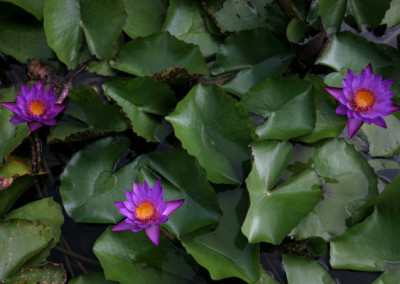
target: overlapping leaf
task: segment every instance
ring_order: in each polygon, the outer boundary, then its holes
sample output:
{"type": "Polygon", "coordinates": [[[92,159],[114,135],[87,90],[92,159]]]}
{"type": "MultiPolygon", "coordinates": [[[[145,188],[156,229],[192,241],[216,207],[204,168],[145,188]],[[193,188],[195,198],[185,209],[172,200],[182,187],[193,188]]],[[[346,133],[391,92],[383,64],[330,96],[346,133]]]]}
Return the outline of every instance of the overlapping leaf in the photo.
{"type": "Polygon", "coordinates": [[[112,222],[115,223],[123,218],[119,212],[113,202],[126,200],[124,192],[132,189],[133,182],[137,179],[140,158],[117,170],[115,170],[116,163],[123,153],[127,151],[130,143],[128,139],[124,137],[107,137],[89,144],[83,149],[75,154],[68,163],[60,177],[61,182],[60,187],[60,192],[63,202],[64,207],[69,216],[77,222],[108,223],[112,222]]]}
{"type": "Polygon", "coordinates": [[[174,66],[182,67],[188,70],[189,73],[193,73],[208,74],[208,69],[205,61],[197,47],[179,40],[172,36],[167,32],[153,34],[143,38],[137,38],[125,44],[121,51],[117,55],[114,61],[111,62],[111,66],[116,69],[138,76],[151,76],[169,67],[174,66]]]}
{"type": "Polygon", "coordinates": [[[214,231],[192,235],[183,238],[182,242],[187,252],[191,254],[197,262],[208,270],[212,279],[217,280],[232,277],[237,277],[242,279],[249,283],[258,280],[260,272],[259,259],[259,249],[257,245],[250,245],[245,237],[240,231],[240,227],[243,221],[248,204],[247,193],[242,188],[238,188],[232,191],[227,191],[217,194],[223,213],[218,226],[214,231]]]}
{"type": "Polygon", "coordinates": [[[200,164],[206,169],[209,180],[215,183],[221,183],[236,184],[241,182],[245,178],[245,173],[242,164],[250,159],[250,155],[248,151],[247,145],[253,141],[254,133],[252,122],[250,117],[246,111],[232,98],[219,88],[213,85],[204,85],[198,84],[178,104],[176,108],[166,119],[172,123],[174,128],[175,134],[181,141],[184,147],[189,153],[197,158],[200,164]]]}
{"type": "Polygon", "coordinates": [[[168,85],[160,83],[150,78],[138,78],[132,79],[118,78],[107,80],[103,85],[106,96],[115,101],[122,109],[125,114],[130,120],[133,129],[138,135],[143,137],[150,142],[156,142],[164,139],[157,134],[163,126],[160,120],[152,115],[164,116],[173,108],[176,103],[174,93],[168,85]]]}
{"type": "Polygon", "coordinates": [[[168,283],[166,284],[186,283],[194,278],[198,269],[196,263],[182,250],[177,248],[162,235],[160,237],[160,242],[157,248],[150,240],[143,230],[135,233],[129,231],[125,232],[111,232],[108,228],[96,242],[93,249],[95,254],[100,261],[104,270],[107,279],[118,281],[121,283],[131,283],[133,279],[137,283],[168,283]]]}
{"type": "MultiPolygon", "coordinates": [[[[149,166],[162,177],[162,182],[165,200],[171,200],[184,199],[185,201],[181,207],[169,217],[169,221],[164,225],[173,233],[180,237],[204,227],[214,226],[218,221],[220,217],[220,211],[216,195],[213,189],[207,180],[205,171],[200,167],[195,159],[182,150],[173,149],[165,153],[155,153],[150,156],[149,166]]],[[[147,171],[141,171],[146,180],[154,182],[156,178],[147,171]]]]}
{"type": "Polygon", "coordinates": [[[278,180],[286,165],[292,152],[292,148],[289,143],[275,142],[261,142],[252,145],[254,159],[253,168],[249,176],[246,180],[247,187],[250,194],[250,207],[242,227],[242,231],[248,238],[250,243],[261,242],[267,242],[275,244],[279,244],[284,238],[299,221],[311,211],[320,198],[321,194],[320,186],[321,182],[316,173],[312,171],[306,171],[285,183],[272,190],[272,188],[278,180]]]}
{"type": "Polygon", "coordinates": [[[128,126],[127,122],[116,106],[103,103],[100,98],[98,93],[92,88],[87,86],[83,86],[79,89],[72,89],[69,94],[68,106],[63,113],[73,118],[59,121],[57,126],[53,127],[47,139],[49,143],[69,141],[73,141],[106,134],[106,133],[119,132],[125,130],[128,126]]]}
{"type": "Polygon", "coordinates": [[[37,283],[43,282],[46,283],[63,283],[67,281],[67,276],[62,264],[56,264],[51,262],[47,262],[39,265],[30,265],[24,266],[20,268],[19,272],[15,273],[10,277],[3,283],[30,283],[28,282],[37,283]]]}

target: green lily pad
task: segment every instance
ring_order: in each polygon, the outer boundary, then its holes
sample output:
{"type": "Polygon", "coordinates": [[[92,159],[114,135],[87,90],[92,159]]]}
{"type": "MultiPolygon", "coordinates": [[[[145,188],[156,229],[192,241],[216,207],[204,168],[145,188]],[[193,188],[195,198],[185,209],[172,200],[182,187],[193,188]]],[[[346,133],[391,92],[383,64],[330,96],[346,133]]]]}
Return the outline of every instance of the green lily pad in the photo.
{"type": "Polygon", "coordinates": [[[213,11],[213,16],[217,24],[221,29],[223,31],[231,31],[229,32],[244,30],[248,30],[253,29],[259,27],[265,27],[265,22],[267,18],[267,14],[265,9],[266,5],[271,3],[271,0],[260,0],[240,1],[226,0],[228,1],[223,1],[221,7],[217,10],[213,11]]]}
{"type": "Polygon", "coordinates": [[[396,283],[400,277],[400,264],[398,263],[392,263],[390,262],[386,264],[385,272],[378,277],[372,284],[387,284],[396,283]]]}
{"type": "Polygon", "coordinates": [[[300,278],[302,282],[310,284],[336,284],[336,281],[332,279],[327,270],[317,261],[298,256],[286,254],[282,254],[282,258],[289,283],[296,283],[300,278]]]}
{"type": "Polygon", "coordinates": [[[47,263],[36,265],[30,265],[24,266],[20,268],[19,272],[15,273],[3,283],[30,283],[28,282],[35,283],[65,283],[67,280],[67,276],[62,264],[58,264],[50,262],[45,262],[47,263]]]}
{"type": "Polygon", "coordinates": [[[387,128],[382,128],[372,124],[371,125],[365,124],[361,127],[362,132],[365,134],[369,145],[369,152],[371,156],[376,157],[391,157],[396,154],[400,153],[400,120],[394,115],[390,115],[383,118],[387,124],[387,128]]]}
{"type": "MultiPolygon", "coordinates": [[[[14,115],[11,111],[0,105],[0,127],[1,131],[0,142],[0,167],[5,161],[5,157],[13,151],[30,133],[30,131],[26,123],[21,124],[17,124],[9,122],[10,118],[14,115]]],[[[14,102],[16,99],[15,90],[13,88],[0,89],[0,102],[14,102]]]]}
{"type": "Polygon", "coordinates": [[[122,49],[111,63],[111,66],[115,69],[139,76],[151,76],[155,73],[172,66],[176,66],[185,68],[191,73],[208,74],[208,69],[205,61],[197,47],[179,40],[167,32],[156,33],[146,37],[134,39],[124,45],[122,49]]]}
{"type": "MultiPolygon", "coordinates": [[[[0,3],[0,52],[9,55],[13,57],[22,63],[26,63],[29,58],[41,59],[46,60],[53,57],[55,55],[47,43],[45,33],[44,34],[42,23],[38,22],[32,15],[28,14],[20,8],[8,3],[0,3]]],[[[36,1],[29,1],[33,3],[36,1]]]]}
{"type": "Polygon", "coordinates": [[[71,90],[68,96],[69,98],[67,107],[64,112],[64,114],[69,115],[76,120],[62,120],[58,122],[57,126],[51,128],[50,133],[47,139],[48,143],[67,142],[80,140],[91,137],[103,135],[108,133],[124,131],[128,126],[126,120],[115,105],[106,104],[102,102],[97,92],[91,87],[83,85],[81,88],[71,90]]]}
{"type": "Polygon", "coordinates": [[[44,28],[49,46],[54,50],[57,55],[58,59],[67,65],[69,69],[75,68],[78,64],[82,46],[83,34],[80,24],[81,14],[79,1],[75,0],[46,0],[43,13],[44,15],[44,28]]]}
{"type": "Polygon", "coordinates": [[[40,222],[36,222],[27,220],[23,220],[13,219],[15,220],[4,221],[0,221],[0,242],[2,245],[2,252],[0,255],[0,279],[5,280],[14,273],[30,259],[42,250],[47,247],[52,240],[53,236],[53,233],[51,228],[44,225],[40,222]]]}
{"type": "Polygon", "coordinates": [[[122,137],[107,137],[89,144],[80,151],[74,154],[66,166],[60,177],[60,192],[63,202],[64,207],[68,215],[77,222],[106,223],[115,223],[121,220],[123,216],[119,212],[113,201],[121,201],[126,200],[125,194],[125,190],[132,190],[133,182],[137,179],[138,172],[137,168],[141,160],[140,158],[115,171],[115,165],[121,155],[127,151],[130,143],[129,139],[122,137]]]}
{"type": "Polygon", "coordinates": [[[335,32],[340,30],[341,25],[346,12],[347,0],[320,0],[319,3],[318,15],[321,16],[322,23],[324,28],[329,35],[335,32]]]}
{"type": "Polygon", "coordinates": [[[45,2],[45,0],[39,0],[35,1],[27,0],[1,0],[3,1],[12,3],[22,8],[26,11],[30,13],[35,16],[38,21],[42,20],[43,16],[43,10],[45,2]]]}
{"type": "Polygon", "coordinates": [[[269,139],[278,139],[286,141],[293,138],[309,133],[314,128],[315,122],[315,110],[313,93],[311,84],[303,80],[298,79],[294,77],[277,77],[275,78],[268,78],[259,83],[246,93],[241,102],[242,105],[249,111],[262,116],[268,120],[265,123],[257,127],[256,133],[258,134],[260,140],[269,139]]]}
{"type": "Polygon", "coordinates": [[[143,37],[147,36],[153,33],[160,32],[164,23],[167,10],[167,8],[164,1],[160,0],[149,0],[145,2],[138,0],[123,0],[125,9],[127,13],[127,17],[123,28],[124,32],[130,36],[131,38],[135,38],[140,36],[143,37]]]}
{"type": "Polygon", "coordinates": [[[192,155],[196,157],[201,165],[206,169],[209,180],[215,183],[221,183],[236,184],[244,180],[245,173],[243,169],[243,162],[250,160],[250,155],[247,147],[254,139],[253,124],[250,116],[240,105],[237,101],[232,98],[219,88],[214,85],[204,85],[198,84],[188,93],[184,99],[179,102],[176,108],[166,119],[171,122],[174,128],[175,134],[182,143],[183,147],[192,155]]]}
{"type": "Polygon", "coordinates": [[[385,262],[400,262],[400,246],[398,242],[398,237],[400,233],[400,228],[398,224],[400,221],[400,212],[398,208],[386,209],[381,209],[375,208],[374,213],[362,222],[347,230],[345,233],[331,241],[330,262],[333,268],[369,271],[382,271],[380,265],[385,262]]]}
{"type": "Polygon", "coordinates": [[[103,86],[106,96],[116,102],[122,109],[125,114],[129,119],[133,129],[138,135],[143,137],[150,142],[159,142],[156,135],[158,130],[162,125],[161,120],[154,117],[154,115],[163,116],[167,114],[176,104],[174,93],[168,85],[160,83],[150,78],[137,78],[133,79],[123,78],[111,78],[104,83],[103,86]]]}
{"type": "Polygon", "coordinates": [[[220,47],[217,53],[215,62],[212,67],[211,72],[214,75],[219,75],[224,73],[246,69],[263,62],[273,57],[279,56],[286,57],[292,54],[286,45],[275,37],[271,32],[266,29],[259,28],[257,29],[246,31],[241,31],[230,35],[220,47]]]}
{"type": "MultiPolygon", "coordinates": [[[[317,148],[313,149],[313,153],[302,161],[298,161],[299,165],[303,164],[304,168],[312,167],[324,181],[323,188],[323,198],[308,215],[295,227],[291,233],[296,239],[303,239],[313,236],[318,236],[328,241],[332,238],[341,234],[347,230],[346,220],[351,217],[355,212],[366,200],[374,198],[377,194],[377,180],[376,175],[373,170],[354,148],[341,139],[333,139],[327,141],[317,148]]],[[[301,148],[300,153],[294,154],[301,156],[301,148]]]]}
{"type": "Polygon", "coordinates": [[[388,28],[392,27],[400,23],[400,1],[398,0],[394,0],[390,2],[390,6],[388,10],[386,10],[384,18],[383,18],[381,23],[384,24],[386,24],[388,28]]]}
{"type": "Polygon", "coordinates": [[[360,30],[366,30],[366,25],[373,26],[378,26],[381,22],[386,12],[390,6],[391,0],[384,0],[379,2],[372,0],[349,0],[349,4],[355,19],[360,30]]]}
{"type": "Polygon", "coordinates": [[[306,78],[313,86],[313,92],[315,100],[316,112],[316,119],[314,129],[309,133],[295,139],[307,143],[312,143],[321,140],[325,138],[333,138],[338,136],[343,130],[345,126],[347,121],[345,116],[337,115],[335,111],[337,106],[335,99],[325,90],[325,85],[319,77],[309,74],[306,78]]]}
{"type": "Polygon", "coordinates": [[[261,242],[269,242],[275,244],[279,244],[295,225],[305,216],[311,211],[320,198],[321,194],[320,186],[321,182],[315,172],[311,171],[306,171],[287,182],[272,190],[272,188],[278,180],[286,165],[292,152],[292,148],[289,143],[269,142],[260,142],[252,145],[254,159],[253,168],[246,181],[247,187],[250,194],[250,207],[248,211],[242,227],[242,231],[248,238],[250,243],[261,242]]]}
{"type": "Polygon", "coordinates": [[[80,24],[84,32],[85,37],[90,53],[101,59],[107,57],[111,52],[113,45],[115,45],[120,34],[126,18],[126,12],[125,12],[122,0],[102,0],[101,2],[96,0],[87,0],[83,1],[80,1],[81,20],[80,24]]]}
{"type": "Polygon", "coordinates": [[[209,17],[206,13],[199,2],[195,1],[184,1],[174,0],[169,2],[167,17],[163,29],[169,32],[180,40],[193,44],[198,45],[203,56],[207,57],[216,53],[220,42],[217,37],[214,36],[207,31],[206,23],[204,18],[209,17]]]}
{"type": "Polygon", "coordinates": [[[249,283],[255,282],[259,277],[260,272],[259,259],[259,249],[258,245],[250,245],[245,236],[241,233],[240,228],[245,216],[245,212],[248,206],[248,200],[246,191],[241,187],[231,191],[227,191],[217,194],[223,213],[219,224],[215,230],[211,232],[200,233],[182,238],[182,242],[187,252],[191,254],[197,262],[208,270],[213,280],[219,280],[230,277],[235,277],[240,278],[249,283]]]}
{"type": "Polygon", "coordinates": [[[72,279],[67,283],[72,284],[89,284],[93,283],[100,284],[108,284],[117,283],[117,282],[106,280],[104,273],[100,272],[90,272],[90,273],[78,276],[78,277],[72,279]]]}
{"type": "Polygon", "coordinates": [[[56,246],[60,239],[61,233],[61,226],[64,222],[64,218],[62,213],[61,206],[51,198],[45,198],[37,201],[31,202],[19,208],[12,211],[6,215],[5,220],[22,219],[33,221],[42,222],[46,226],[47,226],[52,233],[53,237],[52,241],[48,247],[40,252],[40,253],[29,260],[28,264],[39,264],[46,260],[50,254],[50,250],[56,246]]]}
{"type": "MultiPolygon", "coordinates": [[[[173,149],[161,154],[157,153],[151,154],[149,164],[150,168],[163,178],[162,183],[164,190],[164,196],[165,200],[171,200],[184,199],[185,201],[181,207],[169,217],[169,219],[165,226],[170,231],[177,235],[179,238],[198,229],[215,225],[218,221],[220,217],[220,211],[217,198],[215,192],[207,180],[206,173],[199,165],[195,159],[182,150],[173,149]]],[[[152,183],[157,179],[149,171],[142,171],[145,180],[152,183]]]]}
{"type": "Polygon", "coordinates": [[[144,230],[134,233],[130,231],[120,232],[111,232],[108,228],[94,244],[93,250],[95,254],[100,261],[107,279],[117,281],[121,283],[132,283],[132,281],[139,283],[164,283],[168,284],[185,283],[190,282],[195,276],[198,268],[195,262],[182,250],[177,248],[162,235],[160,237],[160,242],[157,248],[149,239],[144,230]]]}

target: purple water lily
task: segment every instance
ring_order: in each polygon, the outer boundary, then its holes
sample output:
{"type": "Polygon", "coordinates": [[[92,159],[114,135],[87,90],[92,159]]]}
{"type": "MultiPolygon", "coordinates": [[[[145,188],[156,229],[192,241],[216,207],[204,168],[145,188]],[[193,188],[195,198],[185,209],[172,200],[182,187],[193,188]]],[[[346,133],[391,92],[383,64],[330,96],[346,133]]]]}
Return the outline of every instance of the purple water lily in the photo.
{"type": "Polygon", "coordinates": [[[66,104],[58,104],[57,105],[53,87],[46,92],[41,81],[38,81],[37,85],[33,85],[31,89],[24,85],[21,87],[22,91],[22,94],[17,94],[16,102],[6,102],[1,104],[16,114],[16,116],[11,118],[9,122],[18,123],[23,123],[27,122],[31,131],[34,131],[44,125],[56,125],[57,123],[54,117],[58,115],[66,106],[66,104]]]}
{"type": "Polygon", "coordinates": [[[393,103],[391,99],[395,94],[389,90],[393,82],[393,79],[387,79],[382,81],[382,75],[374,76],[371,64],[369,64],[366,68],[361,71],[358,78],[351,69],[347,71],[347,76],[343,81],[343,88],[326,87],[325,89],[337,100],[342,104],[336,109],[336,113],[342,115],[347,115],[348,119],[348,133],[350,138],[358,131],[364,122],[368,124],[373,123],[383,128],[386,128],[386,121],[381,117],[389,115],[393,112],[400,110],[400,106],[393,103]]]}
{"type": "Polygon", "coordinates": [[[154,244],[158,246],[159,240],[160,228],[159,224],[164,223],[168,220],[168,216],[181,206],[184,202],[184,199],[164,202],[163,199],[163,191],[160,180],[157,180],[151,189],[145,180],[142,187],[138,183],[134,183],[133,188],[133,192],[127,190],[126,192],[127,201],[121,202],[114,202],[121,214],[128,217],[111,229],[113,231],[124,231],[129,230],[136,232],[145,229],[147,235],[154,244]]]}

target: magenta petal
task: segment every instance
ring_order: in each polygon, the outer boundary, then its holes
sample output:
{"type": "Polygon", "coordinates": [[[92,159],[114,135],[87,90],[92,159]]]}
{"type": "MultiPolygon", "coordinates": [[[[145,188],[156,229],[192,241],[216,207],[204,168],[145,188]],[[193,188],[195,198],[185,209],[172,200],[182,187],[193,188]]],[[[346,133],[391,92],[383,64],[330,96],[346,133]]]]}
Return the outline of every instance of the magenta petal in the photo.
{"type": "Polygon", "coordinates": [[[33,131],[34,131],[39,128],[43,126],[43,123],[39,122],[28,122],[28,126],[32,132],[33,131]]]}
{"type": "Polygon", "coordinates": [[[51,113],[55,116],[56,116],[67,107],[67,104],[54,104],[52,111],[54,113],[51,113]]]}
{"type": "Polygon", "coordinates": [[[369,64],[368,65],[365,69],[361,70],[364,71],[365,70],[368,74],[373,75],[373,71],[372,66],[373,65],[369,64]]]}
{"type": "Polygon", "coordinates": [[[20,117],[12,117],[9,121],[13,123],[22,123],[27,122],[26,120],[20,117]]]}
{"type": "Polygon", "coordinates": [[[349,138],[353,138],[352,137],[360,128],[364,122],[361,120],[353,119],[349,119],[348,122],[348,130],[349,138]]]}
{"type": "Polygon", "coordinates": [[[346,115],[348,110],[348,109],[345,105],[341,105],[337,107],[336,112],[338,114],[342,115],[346,115]]]}
{"type": "Polygon", "coordinates": [[[327,91],[336,99],[337,99],[341,96],[344,95],[343,90],[342,88],[330,87],[325,87],[326,91],[327,91]]]}
{"type": "Polygon", "coordinates": [[[160,227],[158,224],[155,224],[150,226],[145,229],[147,235],[152,242],[153,242],[157,247],[159,243],[160,227]]]}
{"type": "Polygon", "coordinates": [[[133,187],[133,192],[138,192],[140,189],[140,185],[138,183],[134,182],[133,187]]]}
{"type": "Polygon", "coordinates": [[[128,223],[124,220],[123,221],[119,223],[110,230],[113,231],[122,231],[131,230],[131,229],[133,225],[128,223]]]}
{"type": "Polygon", "coordinates": [[[20,113],[19,107],[18,107],[17,103],[9,103],[5,102],[0,104],[2,105],[13,112],[16,113],[16,110],[17,108],[17,112],[20,113]]]}
{"type": "Polygon", "coordinates": [[[376,118],[372,121],[372,122],[380,127],[384,128],[388,128],[387,127],[385,120],[381,117],[378,117],[376,118]]]}
{"type": "Polygon", "coordinates": [[[184,199],[179,199],[181,200],[177,200],[169,201],[165,202],[166,206],[166,208],[164,212],[163,211],[163,215],[167,215],[168,216],[181,206],[184,202],[184,199]]]}
{"type": "Polygon", "coordinates": [[[57,121],[54,119],[45,119],[47,120],[43,120],[43,122],[44,124],[52,126],[57,125],[57,121]]]}

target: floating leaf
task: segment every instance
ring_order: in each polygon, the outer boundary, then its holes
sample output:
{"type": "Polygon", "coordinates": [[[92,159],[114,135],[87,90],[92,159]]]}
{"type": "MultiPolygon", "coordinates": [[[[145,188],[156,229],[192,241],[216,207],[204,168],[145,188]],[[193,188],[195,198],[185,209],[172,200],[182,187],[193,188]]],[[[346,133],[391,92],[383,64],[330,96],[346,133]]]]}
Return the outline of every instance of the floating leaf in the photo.
{"type": "Polygon", "coordinates": [[[349,4],[352,10],[355,19],[360,30],[366,30],[365,25],[373,26],[377,26],[381,23],[382,19],[385,15],[386,10],[389,8],[391,0],[384,0],[378,2],[374,0],[349,0],[349,4]]]}
{"type": "Polygon", "coordinates": [[[299,175],[271,191],[273,186],[278,180],[286,165],[292,152],[291,144],[275,142],[260,142],[252,145],[254,159],[253,168],[246,181],[247,187],[250,194],[250,207],[242,227],[242,231],[248,238],[250,243],[261,242],[269,242],[275,244],[279,244],[295,225],[312,210],[315,205],[319,200],[321,193],[320,187],[321,182],[315,172],[311,171],[307,171],[299,175]]]}
{"type": "Polygon", "coordinates": [[[330,263],[333,268],[369,271],[381,271],[379,265],[385,262],[396,262],[400,261],[400,246],[397,239],[400,233],[400,228],[398,224],[400,221],[400,212],[398,208],[390,209],[381,209],[375,208],[374,213],[362,222],[347,230],[345,233],[331,241],[330,263]]]}
{"type": "Polygon", "coordinates": [[[249,111],[268,118],[265,123],[257,127],[256,132],[261,140],[268,139],[279,139],[285,141],[305,134],[309,132],[314,128],[315,120],[314,99],[311,84],[303,80],[298,79],[294,77],[278,77],[274,78],[268,78],[259,83],[248,92],[247,92],[240,103],[249,111]]]}
{"type": "Polygon", "coordinates": [[[0,221],[0,242],[2,245],[2,252],[0,255],[0,279],[5,280],[15,272],[30,259],[46,247],[47,247],[53,238],[52,229],[44,225],[40,222],[36,222],[25,220],[19,220],[15,219],[8,221],[0,221]]]}
{"type": "Polygon", "coordinates": [[[290,283],[296,283],[300,278],[302,282],[310,284],[336,284],[336,283],[325,269],[317,260],[313,260],[298,256],[286,254],[283,254],[282,257],[289,284],[290,283]]]}
{"type": "Polygon", "coordinates": [[[400,1],[398,0],[394,0],[390,2],[390,6],[388,10],[386,10],[385,16],[382,20],[381,24],[386,24],[388,28],[392,27],[400,23],[400,1]]]}
{"type": "Polygon", "coordinates": [[[31,202],[19,208],[12,211],[6,215],[5,220],[19,219],[23,219],[33,221],[41,222],[51,230],[53,237],[51,244],[45,249],[40,252],[40,253],[29,260],[29,264],[38,264],[43,262],[50,255],[50,251],[58,242],[60,238],[61,234],[61,226],[64,222],[64,218],[62,213],[61,206],[51,198],[45,198],[37,201],[31,202]]]}
{"type": "Polygon", "coordinates": [[[203,9],[200,3],[196,1],[184,1],[174,0],[169,2],[167,17],[163,29],[169,32],[179,39],[199,46],[201,53],[206,57],[213,55],[217,51],[219,43],[216,37],[207,32],[205,20],[204,18],[208,16],[203,9]]]}
{"type": "Polygon", "coordinates": [[[259,250],[258,245],[250,245],[245,236],[241,233],[240,228],[243,221],[245,212],[248,206],[248,200],[246,191],[242,188],[238,188],[232,191],[227,191],[217,194],[223,213],[218,226],[214,231],[192,235],[183,238],[182,242],[187,252],[191,254],[197,262],[208,270],[213,280],[218,280],[230,277],[238,277],[249,283],[258,280],[260,272],[259,259],[259,250]]]}
{"type": "MultiPolygon", "coordinates": [[[[291,234],[297,239],[303,239],[312,236],[319,236],[327,241],[333,237],[342,234],[347,228],[346,221],[355,211],[359,207],[367,200],[377,196],[377,179],[375,174],[368,164],[354,149],[343,140],[339,139],[333,139],[327,141],[319,147],[314,149],[315,152],[304,161],[309,165],[304,165],[305,168],[311,166],[325,182],[323,185],[323,198],[315,207],[309,215],[302,220],[294,229],[291,234]],[[356,209],[351,207],[356,205],[356,209]]],[[[301,150],[294,155],[302,156],[301,150]]]]}
{"type": "Polygon", "coordinates": [[[81,13],[81,20],[80,24],[84,32],[85,37],[90,53],[101,59],[110,54],[113,46],[116,42],[122,30],[126,16],[122,0],[104,0],[100,1],[94,0],[86,0],[80,1],[81,13]]]}
{"type": "Polygon", "coordinates": [[[119,132],[124,130],[129,126],[116,106],[103,103],[100,98],[98,93],[92,88],[84,85],[80,88],[71,90],[69,94],[68,106],[63,113],[74,118],[76,120],[63,120],[59,121],[57,126],[51,128],[50,133],[47,139],[49,143],[63,142],[67,141],[67,142],[79,140],[95,136],[103,135],[107,133],[119,132]]]}
{"type": "MultiPolygon", "coordinates": [[[[26,63],[29,58],[42,59],[46,60],[53,57],[53,53],[46,41],[46,37],[43,28],[42,24],[33,17],[14,5],[6,3],[0,3],[0,52],[9,55],[13,57],[22,63],[26,63]]],[[[37,1],[29,1],[33,3],[37,1]]]]}
{"type": "Polygon", "coordinates": [[[124,32],[130,36],[131,38],[135,38],[140,36],[143,37],[147,36],[153,33],[160,32],[162,28],[165,19],[167,8],[164,1],[160,0],[148,0],[144,2],[140,0],[123,0],[125,9],[127,13],[127,17],[123,28],[124,32]]]}
{"type": "Polygon", "coordinates": [[[184,147],[189,153],[197,158],[200,164],[206,169],[209,180],[215,183],[221,183],[236,184],[241,182],[244,178],[243,163],[250,159],[247,145],[251,143],[254,137],[252,121],[249,115],[238,103],[219,88],[214,85],[204,85],[198,84],[188,93],[184,99],[179,102],[176,108],[166,119],[171,122],[174,128],[175,134],[181,141],[184,147]]]}
{"type": "Polygon", "coordinates": [[[142,38],[137,38],[125,44],[121,51],[117,55],[114,61],[111,62],[111,66],[116,69],[138,76],[151,76],[155,73],[172,66],[184,67],[191,73],[195,73],[208,74],[208,69],[206,63],[197,47],[191,45],[179,40],[172,36],[167,32],[158,33],[142,38]]]}
{"type": "Polygon", "coordinates": [[[248,31],[243,31],[235,33],[229,36],[221,46],[217,53],[215,62],[212,67],[211,72],[214,75],[218,75],[224,73],[246,69],[252,66],[263,62],[273,57],[281,56],[286,57],[291,54],[291,53],[287,46],[277,39],[270,31],[261,28],[248,31]]]}
{"type": "Polygon", "coordinates": [[[102,272],[90,272],[90,273],[82,275],[79,276],[68,281],[69,284],[90,284],[94,283],[99,284],[110,284],[115,283],[117,282],[107,280],[102,272]]]}
{"type": "Polygon", "coordinates": [[[346,12],[347,0],[320,0],[319,3],[318,15],[321,16],[322,23],[324,28],[329,35],[335,32],[340,30],[341,25],[346,12]]]}
{"type": "Polygon", "coordinates": [[[79,0],[46,0],[44,10],[44,27],[48,44],[54,50],[57,55],[57,57],[71,69],[77,66],[79,62],[80,51],[83,38],[83,32],[80,26],[81,15],[79,0]]]}
{"type": "Polygon", "coordinates": [[[16,273],[7,279],[4,283],[65,283],[67,280],[67,276],[62,264],[58,264],[50,262],[46,262],[46,263],[38,265],[32,265],[24,266],[16,273]]]}
{"type": "Polygon", "coordinates": [[[143,137],[150,142],[157,142],[156,131],[162,125],[160,120],[153,116],[154,115],[164,116],[175,106],[176,102],[174,93],[168,85],[160,83],[150,78],[137,78],[133,79],[123,78],[112,78],[105,82],[103,86],[106,96],[115,101],[122,109],[131,122],[132,128],[138,135],[143,137]]]}
{"type": "Polygon", "coordinates": [[[154,246],[145,234],[144,230],[134,233],[130,231],[120,232],[111,232],[108,228],[99,238],[96,242],[93,248],[94,253],[100,261],[105,273],[107,279],[118,281],[121,283],[131,283],[133,279],[139,283],[167,283],[165,284],[185,283],[189,282],[196,276],[197,266],[191,258],[182,250],[177,248],[161,234],[158,247],[154,246]]]}
{"type": "Polygon", "coordinates": [[[108,223],[112,222],[115,223],[121,220],[123,216],[119,212],[113,202],[126,199],[124,192],[132,189],[133,182],[137,179],[138,171],[137,167],[140,162],[140,159],[135,160],[122,168],[115,170],[116,163],[123,153],[127,151],[130,143],[128,139],[124,137],[107,137],[89,144],[79,152],[75,153],[69,161],[60,177],[61,182],[60,187],[60,192],[63,202],[64,207],[68,215],[77,222],[108,223]]]}
{"type": "Polygon", "coordinates": [[[45,0],[37,0],[33,1],[29,0],[4,0],[2,1],[9,2],[10,2],[22,8],[36,17],[38,21],[42,20],[43,16],[43,10],[45,2],[45,0]]]}
{"type": "Polygon", "coordinates": [[[392,263],[390,262],[386,264],[385,272],[378,277],[372,284],[385,284],[396,283],[400,277],[400,264],[398,263],[392,263]]]}
{"type": "MultiPolygon", "coordinates": [[[[220,215],[220,211],[216,195],[213,189],[207,180],[206,173],[199,165],[195,159],[182,150],[170,150],[165,153],[155,153],[151,155],[149,165],[151,169],[155,171],[162,177],[162,185],[164,189],[164,194],[165,200],[170,200],[185,199],[184,204],[175,212],[169,217],[169,221],[165,225],[168,229],[179,237],[183,236],[205,226],[215,225],[219,219],[220,215]]],[[[156,178],[148,172],[141,171],[146,180],[154,182],[156,178]]]]}

